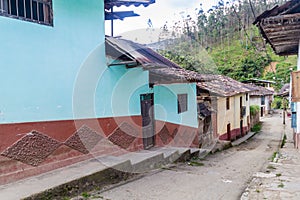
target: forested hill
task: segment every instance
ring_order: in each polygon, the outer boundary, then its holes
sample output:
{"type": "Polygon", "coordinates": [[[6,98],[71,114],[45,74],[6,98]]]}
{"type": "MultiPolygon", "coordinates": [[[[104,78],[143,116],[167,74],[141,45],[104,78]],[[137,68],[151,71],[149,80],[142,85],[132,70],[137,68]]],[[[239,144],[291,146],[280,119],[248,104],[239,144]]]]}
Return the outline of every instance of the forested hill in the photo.
{"type": "Polygon", "coordinates": [[[201,3],[199,8],[195,8],[197,11],[197,17],[195,18],[189,15],[185,16],[182,20],[170,25],[162,27],[162,32],[159,40],[164,41],[163,46],[159,51],[167,57],[187,69],[197,71],[201,73],[218,73],[226,75],[238,80],[242,80],[252,78],[258,78],[270,80],[276,80],[278,89],[284,83],[289,82],[289,71],[291,67],[296,68],[296,57],[280,57],[275,55],[269,45],[267,45],[261,36],[257,27],[252,24],[257,16],[266,10],[270,9],[276,5],[280,5],[288,1],[285,0],[239,0],[225,1],[221,0],[207,12],[203,11],[201,3]]]}

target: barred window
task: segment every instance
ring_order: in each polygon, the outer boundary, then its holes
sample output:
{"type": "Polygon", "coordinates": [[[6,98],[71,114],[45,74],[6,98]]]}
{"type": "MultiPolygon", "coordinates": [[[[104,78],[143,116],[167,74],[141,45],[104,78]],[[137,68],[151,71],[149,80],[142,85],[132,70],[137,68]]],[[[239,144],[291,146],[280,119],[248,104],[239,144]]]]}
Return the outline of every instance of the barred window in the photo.
{"type": "Polygon", "coordinates": [[[52,0],[0,0],[0,16],[4,16],[23,20],[51,26],[53,25],[53,19],[52,14],[53,16],[52,5],[52,0]]]}

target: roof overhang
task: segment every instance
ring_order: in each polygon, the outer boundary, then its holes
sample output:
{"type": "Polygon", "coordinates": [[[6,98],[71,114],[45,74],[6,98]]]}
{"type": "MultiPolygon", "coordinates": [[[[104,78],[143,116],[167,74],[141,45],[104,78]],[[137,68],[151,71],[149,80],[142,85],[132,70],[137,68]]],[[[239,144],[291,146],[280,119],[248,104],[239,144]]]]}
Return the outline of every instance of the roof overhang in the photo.
{"type": "Polygon", "coordinates": [[[132,6],[132,5],[136,7],[143,5],[145,7],[149,6],[151,4],[155,3],[155,0],[105,0],[105,9],[107,10],[112,9],[110,8],[117,6],[115,7],[126,6],[132,6]]]}
{"type": "Polygon", "coordinates": [[[300,37],[300,0],[292,0],[281,6],[276,6],[270,10],[266,11],[256,18],[255,23],[259,28],[263,37],[265,38],[266,42],[270,44],[276,54],[283,56],[290,55],[294,55],[298,54],[299,43],[300,37]]]}
{"type": "Polygon", "coordinates": [[[140,16],[139,14],[135,13],[132,11],[123,11],[113,12],[109,12],[105,11],[105,20],[115,20],[119,19],[120,20],[124,20],[124,18],[129,17],[133,17],[140,16]]]}
{"type": "Polygon", "coordinates": [[[298,48],[300,37],[300,13],[296,13],[298,14],[293,14],[271,17],[262,20],[259,25],[262,33],[267,42],[271,45],[276,54],[283,56],[286,55],[293,55],[298,54],[298,48]]]}

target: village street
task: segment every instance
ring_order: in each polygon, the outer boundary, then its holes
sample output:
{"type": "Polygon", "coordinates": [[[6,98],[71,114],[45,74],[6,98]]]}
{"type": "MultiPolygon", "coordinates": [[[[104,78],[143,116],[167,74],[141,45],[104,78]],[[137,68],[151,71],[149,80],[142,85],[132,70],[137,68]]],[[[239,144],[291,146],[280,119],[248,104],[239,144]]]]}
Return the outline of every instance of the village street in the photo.
{"type": "Polygon", "coordinates": [[[138,200],[143,199],[147,200],[151,199],[155,200],[160,199],[193,199],[197,200],[202,199],[239,199],[241,195],[251,180],[254,173],[259,172],[269,161],[273,154],[278,149],[284,129],[282,123],[282,114],[279,112],[262,119],[263,125],[262,131],[246,142],[238,146],[207,156],[204,160],[200,161],[204,166],[192,166],[187,163],[179,164],[175,167],[157,172],[152,172],[139,179],[100,193],[96,192],[93,198],[100,199],[123,200],[134,199],[138,200]]]}

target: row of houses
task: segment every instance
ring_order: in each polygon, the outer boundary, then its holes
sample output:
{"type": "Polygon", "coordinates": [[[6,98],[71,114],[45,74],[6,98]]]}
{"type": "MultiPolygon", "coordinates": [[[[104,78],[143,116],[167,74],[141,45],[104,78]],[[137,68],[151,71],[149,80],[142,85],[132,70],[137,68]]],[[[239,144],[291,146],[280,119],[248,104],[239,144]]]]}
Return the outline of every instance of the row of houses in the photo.
{"type": "MultiPolygon", "coordinates": [[[[250,108],[251,96],[259,96],[261,100],[266,95],[254,93],[259,90],[253,86],[244,84],[222,75],[208,75],[182,69],[181,67],[148,48],[130,41],[111,37],[105,37],[104,30],[105,9],[123,4],[138,6],[153,2],[122,1],[76,0],[76,2],[65,0],[34,1],[38,6],[24,2],[23,7],[13,6],[9,0],[7,6],[1,5],[0,13],[1,37],[3,46],[0,50],[1,70],[0,131],[0,184],[2,184],[49,171],[98,156],[123,154],[129,151],[136,151],[156,146],[203,147],[211,145],[216,139],[233,140],[246,134],[251,129],[250,108]],[[28,10],[33,10],[39,8],[36,16],[29,14],[28,10]]],[[[270,109],[261,102],[264,112],[270,109]]]]}

